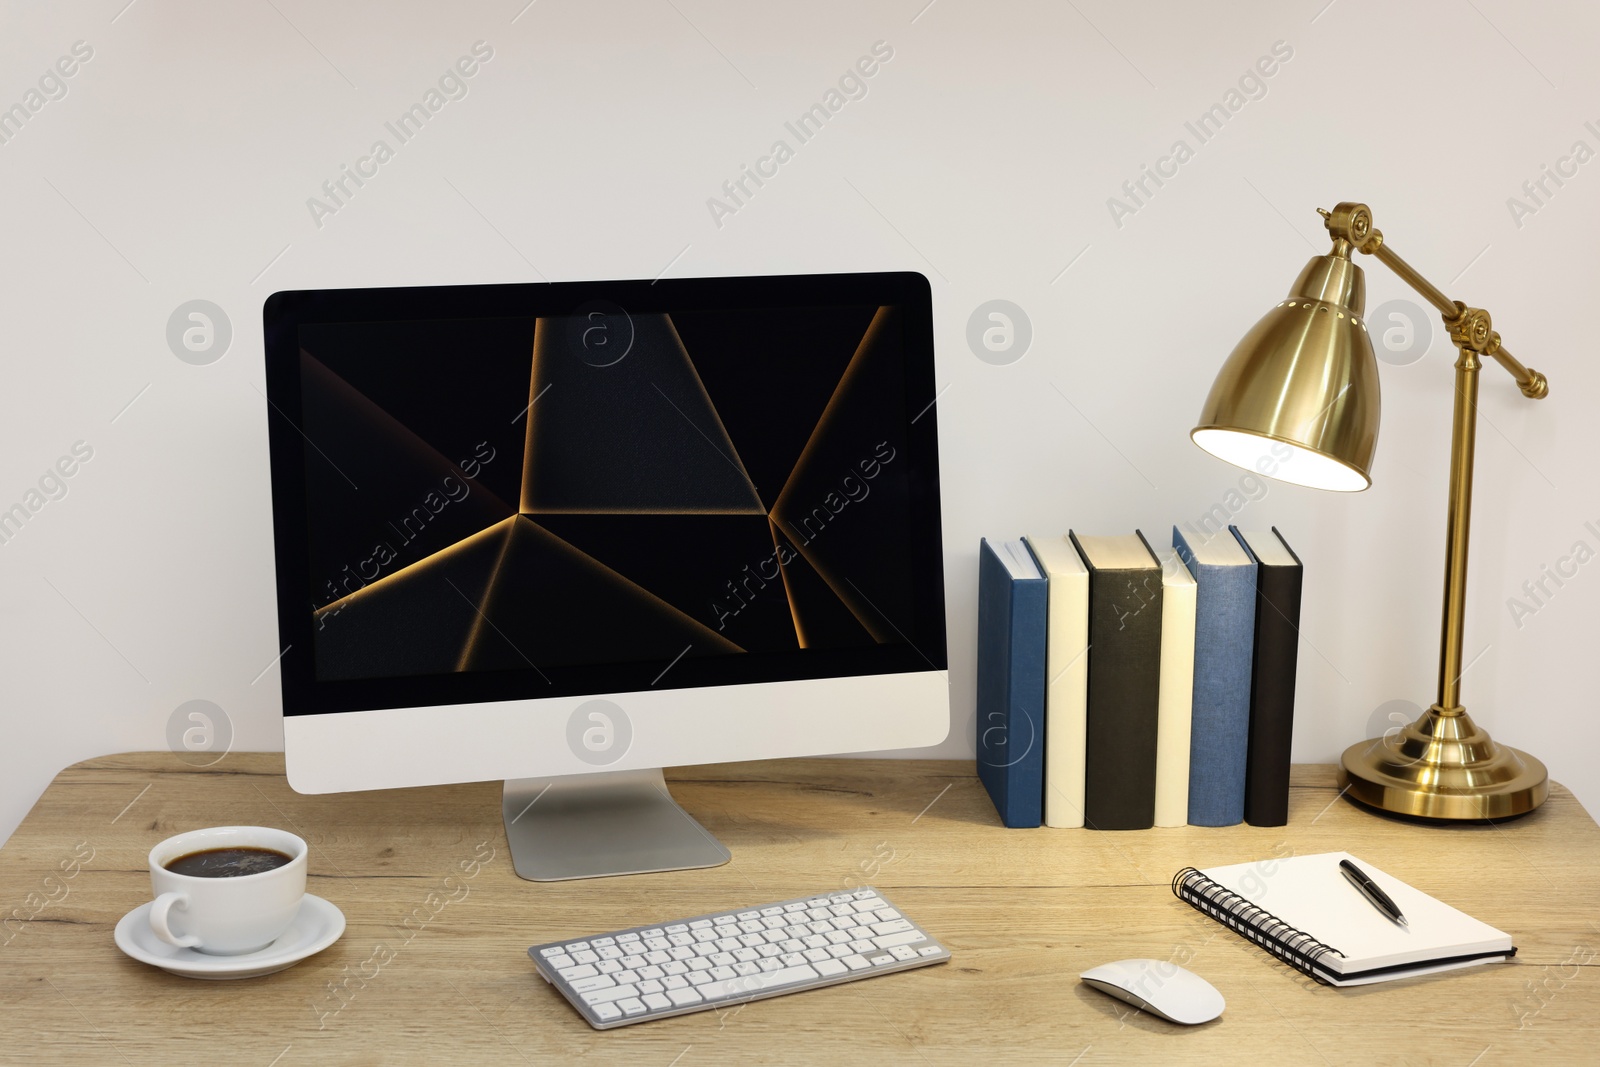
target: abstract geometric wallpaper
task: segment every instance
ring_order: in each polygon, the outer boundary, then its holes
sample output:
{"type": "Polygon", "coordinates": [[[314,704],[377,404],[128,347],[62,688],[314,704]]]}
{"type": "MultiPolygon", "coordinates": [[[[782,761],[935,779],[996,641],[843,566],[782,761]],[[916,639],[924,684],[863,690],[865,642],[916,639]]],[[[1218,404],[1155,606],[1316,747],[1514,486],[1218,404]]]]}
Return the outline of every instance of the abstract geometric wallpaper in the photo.
{"type": "Polygon", "coordinates": [[[512,670],[548,676],[576,665],[645,663],[653,673],[686,658],[902,644],[916,598],[906,549],[911,533],[900,311],[892,306],[628,314],[613,305],[583,314],[526,318],[306,324],[299,331],[316,675],[321,681],[512,670]]]}

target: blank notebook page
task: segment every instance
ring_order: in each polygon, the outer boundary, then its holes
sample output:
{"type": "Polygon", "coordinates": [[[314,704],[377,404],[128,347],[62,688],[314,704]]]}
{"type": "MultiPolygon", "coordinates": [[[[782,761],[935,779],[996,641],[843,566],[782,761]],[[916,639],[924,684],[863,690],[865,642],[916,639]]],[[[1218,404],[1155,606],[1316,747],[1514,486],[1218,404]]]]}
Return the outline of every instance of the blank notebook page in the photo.
{"type": "Polygon", "coordinates": [[[1510,936],[1412,887],[1346,852],[1335,852],[1211,868],[1201,873],[1285,922],[1344,955],[1323,957],[1322,965],[1339,974],[1501,951],[1512,952],[1510,936]],[[1410,924],[1404,928],[1390,921],[1342,875],[1339,862],[1348,858],[1388,894],[1410,924]]]}

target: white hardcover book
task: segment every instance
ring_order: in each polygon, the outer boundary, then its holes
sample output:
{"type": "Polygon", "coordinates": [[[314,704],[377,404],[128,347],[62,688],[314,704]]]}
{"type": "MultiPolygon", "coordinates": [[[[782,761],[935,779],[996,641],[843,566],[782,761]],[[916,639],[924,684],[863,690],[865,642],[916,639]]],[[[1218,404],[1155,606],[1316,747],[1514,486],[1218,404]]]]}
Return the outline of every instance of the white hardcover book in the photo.
{"type": "Polygon", "coordinates": [[[1154,824],[1158,827],[1184,826],[1188,824],[1188,813],[1197,593],[1197,583],[1172,549],[1156,553],[1162,565],[1163,586],[1154,824]]]}
{"type": "Polygon", "coordinates": [[[1089,573],[1075,546],[1064,536],[1026,539],[1048,580],[1048,607],[1047,618],[1044,825],[1051,827],[1083,827],[1084,811],[1087,707],[1089,573]]]}

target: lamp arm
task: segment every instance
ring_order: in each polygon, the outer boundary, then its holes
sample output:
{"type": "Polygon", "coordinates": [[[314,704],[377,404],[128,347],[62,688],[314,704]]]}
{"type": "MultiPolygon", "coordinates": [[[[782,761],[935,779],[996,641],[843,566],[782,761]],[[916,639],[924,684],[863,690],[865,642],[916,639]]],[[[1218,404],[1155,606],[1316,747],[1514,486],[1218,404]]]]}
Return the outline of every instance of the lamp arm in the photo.
{"type": "Polygon", "coordinates": [[[1491,357],[1512,375],[1524,395],[1533,399],[1543,399],[1548,393],[1548,380],[1543,374],[1525,366],[1502,346],[1500,335],[1492,329],[1488,312],[1450,299],[1386,244],[1380,231],[1372,226],[1370,209],[1364,204],[1345,202],[1337,205],[1333,212],[1321,211],[1326,227],[1337,243],[1376,257],[1438,310],[1458,347],[1491,357]]]}

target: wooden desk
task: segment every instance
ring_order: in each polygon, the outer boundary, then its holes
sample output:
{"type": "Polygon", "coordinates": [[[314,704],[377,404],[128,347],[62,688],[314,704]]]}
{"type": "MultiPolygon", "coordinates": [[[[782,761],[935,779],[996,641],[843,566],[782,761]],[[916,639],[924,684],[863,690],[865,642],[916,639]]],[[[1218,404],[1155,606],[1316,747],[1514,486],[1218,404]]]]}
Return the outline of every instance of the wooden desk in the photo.
{"type": "Polygon", "coordinates": [[[189,769],[168,752],[94,759],[61,772],[0,855],[0,1062],[211,1063],[281,1067],[317,1063],[567,1063],[672,1065],[786,1063],[888,1064],[1241,1062],[1494,1064],[1595,1062],[1594,1023],[1600,1009],[1600,828],[1560,786],[1539,812],[1508,826],[1425,828],[1382,819],[1336,799],[1331,766],[1296,767],[1289,827],[1130,831],[1002,830],[968,762],[796,760],[685,769],[670,775],[676,797],[734,851],[733,862],[719,869],[562,884],[525,883],[513,875],[500,826],[496,784],[318,797],[291,792],[278,754],[231,754],[209,770],[189,769]],[[868,883],[878,885],[955,951],[946,965],[603,1033],[595,1032],[535,974],[525,948],[536,942],[868,883]],[[1176,901],[1168,885],[1177,869],[1345,848],[1513,934],[1520,951],[1513,963],[1358,989],[1321,988],[1176,901]],[[128,959],[112,943],[115,921],[151,896],[145,855],[160,838],[200,826],[246,822],[291,827],[311,843],[310,890],[339,904],[349,921],[344,938],[319,955],[276,975],[236,983],[178,978],[128,959]],[[1138,1015],[1076,981],[1079,970],[1136,955],[1182,961],[1220,988],[1229,1005],[1221,1020],[1190,1030],[1138,1015]]]}

